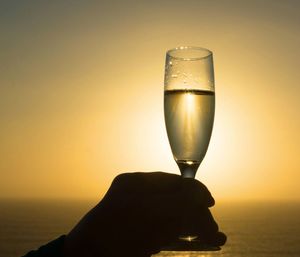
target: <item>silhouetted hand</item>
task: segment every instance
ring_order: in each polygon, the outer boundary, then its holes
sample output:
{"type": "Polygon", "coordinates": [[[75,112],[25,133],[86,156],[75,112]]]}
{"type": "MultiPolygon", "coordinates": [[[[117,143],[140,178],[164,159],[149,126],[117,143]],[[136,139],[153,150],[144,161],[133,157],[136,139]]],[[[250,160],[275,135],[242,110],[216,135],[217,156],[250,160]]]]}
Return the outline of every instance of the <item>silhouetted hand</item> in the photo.
{"type": "Polygon", "coordinates": [[[177,239],[182,229],[182,220],[186,210],[192,215],[190,217],[198,233],[205,242],[214,245],[223,245],[226,240],[226,236],[222,233],[218,231],[218,227],[211,214],[208,208],[214,205],[214,200],[205,186],[200,182],[194,179],[185,179],[177,175],[159,172],[151,173],[127,173],[117,176],[102,201],[91,210],[67,236],[65,240],[64,257],[92,257],[121,256],[144,257],[159,252],[162,247],[177,239]]]}

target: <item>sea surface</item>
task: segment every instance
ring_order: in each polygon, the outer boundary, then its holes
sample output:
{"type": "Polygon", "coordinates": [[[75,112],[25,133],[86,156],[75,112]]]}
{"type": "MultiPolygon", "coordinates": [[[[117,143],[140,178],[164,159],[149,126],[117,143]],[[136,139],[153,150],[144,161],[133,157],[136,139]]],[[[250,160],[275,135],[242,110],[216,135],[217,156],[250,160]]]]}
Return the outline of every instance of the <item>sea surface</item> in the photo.
{"type": "MultiPolygon", "coordinates": [[[[221,229],[228,235],[228,241],[221,251],[215,252],[163,252],[154,256],[174,256],[213,257],[217,256],[224,257],[300,257],[300,203],[294,202],[263,203],[263,202],[226,202],[218,204],[211,209],[221,229]]],[[[23,255],[27,252],[69,231],[90,208],[97,203],[92,201],[32,200],[0,200],[0,257],[18,257],[23,255]]]]}

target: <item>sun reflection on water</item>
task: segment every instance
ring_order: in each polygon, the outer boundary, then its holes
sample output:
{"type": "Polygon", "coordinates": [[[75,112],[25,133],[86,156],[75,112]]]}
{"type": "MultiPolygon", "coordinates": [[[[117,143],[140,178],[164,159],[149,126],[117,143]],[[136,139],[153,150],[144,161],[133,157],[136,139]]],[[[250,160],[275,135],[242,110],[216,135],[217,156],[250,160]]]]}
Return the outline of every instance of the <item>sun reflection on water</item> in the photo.
{"type": "Polygon", "coordinates": [[[213,257],[213,254],[211,252],[201,251],[167,251],[163,251],[158,254],[154,255],[151,256],[154,257],[213,257]]]}

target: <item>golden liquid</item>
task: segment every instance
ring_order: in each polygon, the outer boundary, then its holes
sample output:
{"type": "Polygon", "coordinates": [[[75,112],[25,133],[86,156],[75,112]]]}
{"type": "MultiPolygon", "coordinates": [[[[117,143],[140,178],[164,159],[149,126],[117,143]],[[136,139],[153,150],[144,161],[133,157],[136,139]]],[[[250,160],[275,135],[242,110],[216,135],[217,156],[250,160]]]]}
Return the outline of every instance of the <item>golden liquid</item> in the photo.
{"type": "Polygon", "coordinates": [[[183,177],[194,177],[199,166],[206,153],[209,143],[213,127],[215,103],[215,95],[213,91],[195,90],[167,90],[164,94],[164,108],[166,128],[173,155],[179,167],[183,177]]]}

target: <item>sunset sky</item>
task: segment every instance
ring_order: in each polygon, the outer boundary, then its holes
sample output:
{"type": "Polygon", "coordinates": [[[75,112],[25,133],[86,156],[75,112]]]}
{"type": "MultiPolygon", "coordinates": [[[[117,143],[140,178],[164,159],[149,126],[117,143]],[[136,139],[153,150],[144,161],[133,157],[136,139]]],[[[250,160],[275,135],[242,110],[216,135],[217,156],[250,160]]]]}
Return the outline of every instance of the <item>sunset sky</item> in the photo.
{"type": "Polygon", "coordinates": [[[133,1],[89,1],[79,0],[32,1],[0,0],[0,198],[100,198],[117,174],[128,171],[165,171],[180,174],[171,153],[165,129],[163,111],[163,87],[165,52],[170,48],[187,45],[204,47],[213,51],[216,83],[216,112],[214,128],[209,148],[196,177],[206,184],[217,200],[243,199],[280,200],[300,200],[300,70],[300,1],[232,1],[191,0],[181,1],[133,1]]]}

